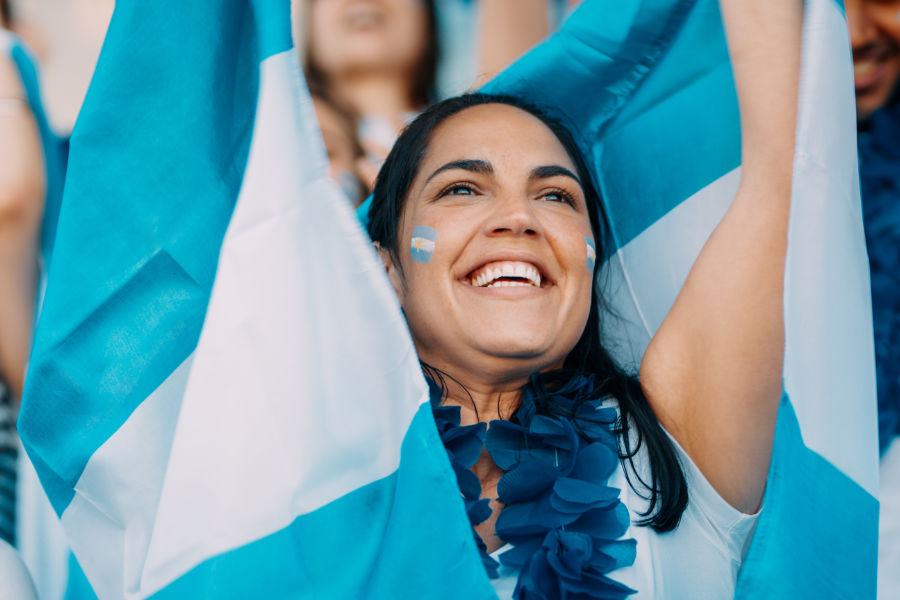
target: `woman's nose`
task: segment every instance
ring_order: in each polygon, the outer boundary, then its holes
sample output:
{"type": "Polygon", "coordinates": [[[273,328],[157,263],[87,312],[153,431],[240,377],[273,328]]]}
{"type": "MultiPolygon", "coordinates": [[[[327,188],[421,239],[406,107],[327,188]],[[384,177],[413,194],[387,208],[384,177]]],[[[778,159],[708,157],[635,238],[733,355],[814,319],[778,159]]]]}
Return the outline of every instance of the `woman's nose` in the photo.
{"type": "Polygon", "coordinates": [[[541,231],[541,224],[535,209],[534,202],[526,194],[514,194],[510,193],[495,199],[495,208],[486,224],[489,234],[495,235],[499,234],[536,235],[541,231]]]}

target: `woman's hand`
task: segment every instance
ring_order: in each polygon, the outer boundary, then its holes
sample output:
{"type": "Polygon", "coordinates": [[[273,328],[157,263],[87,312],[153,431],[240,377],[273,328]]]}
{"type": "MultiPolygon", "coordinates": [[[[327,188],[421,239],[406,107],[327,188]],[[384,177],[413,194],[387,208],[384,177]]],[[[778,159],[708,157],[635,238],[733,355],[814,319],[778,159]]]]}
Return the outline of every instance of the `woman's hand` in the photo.
{"type": "Polygon", "coordinates": [[[739,190],[729,209],[699,255],[677,299],[646,352],[641,367],[641,383],[661,423],[672,433],[712,484],[727,501],[744,512],[757,511],[765,488],[782,384],[782,369],[784,353],[783,286],[792,178],[801,49],[802,1],[754,2],[743,0],[720,0],[738,94],[742,132],[742,172],[739,190]]]}

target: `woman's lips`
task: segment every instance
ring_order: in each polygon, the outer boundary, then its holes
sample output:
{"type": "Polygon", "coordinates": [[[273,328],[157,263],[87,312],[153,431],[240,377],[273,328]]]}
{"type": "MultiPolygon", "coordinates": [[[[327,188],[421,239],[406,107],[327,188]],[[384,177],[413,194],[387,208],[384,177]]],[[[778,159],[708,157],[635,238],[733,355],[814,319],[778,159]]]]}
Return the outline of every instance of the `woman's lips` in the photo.
{"type": "Polygon", "coordinates": [[[853,52],[854,80],[856,93],[865,93],[874,91],[882,86],[893,64],[900,60],[900,46],[882,39],[856,48],[853,52]]]}
{"type": "Polygon", "coordinates": [[[472,272],[468,277],[470,283],[476,287],[510,287],[520,285],[541,287],[542,279],[539,269],[534,265],[528,262],[507,260],[490,262],[472,272]]]}
{"type": "Polygon", "coordinates": [[[857,92],[864,93],[871,90],[879,85],[885,74],[886,68],[886,61],[882,58],[868,58],[854,61],[854,76],[855,88],[857,92]]]}

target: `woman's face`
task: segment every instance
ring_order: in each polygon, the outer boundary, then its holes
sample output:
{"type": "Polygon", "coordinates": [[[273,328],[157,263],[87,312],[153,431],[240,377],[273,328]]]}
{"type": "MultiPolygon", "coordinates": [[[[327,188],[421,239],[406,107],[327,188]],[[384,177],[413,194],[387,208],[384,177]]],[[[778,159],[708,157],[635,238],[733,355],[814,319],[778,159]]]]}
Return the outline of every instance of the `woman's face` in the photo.
{"type": "Polygon", "coordinates": [[[426,8],[420,0],[310,0],[309,21],[309,33],[310,55],[313,63],[327,75],[339,75],[383,71],[408,73],[417,67],[425,50],[427,30],[426,8]]]}
{"type": "Polygon", "coordinates": [[[575,173],[576,168],[558,139],[539,119],[520,109],[500,104],[487,104],[469,108],[448,118],[434,130],[426,153],[406,199],[398,240],[401,270],[387,260],[390,275],[399,296],[421,359],[452,374],[461,372],[494,380],[505,377],[511,382],[541,370],[560,366],[583,332],[592,298],[593,238],[584,193],[575,173]]]}

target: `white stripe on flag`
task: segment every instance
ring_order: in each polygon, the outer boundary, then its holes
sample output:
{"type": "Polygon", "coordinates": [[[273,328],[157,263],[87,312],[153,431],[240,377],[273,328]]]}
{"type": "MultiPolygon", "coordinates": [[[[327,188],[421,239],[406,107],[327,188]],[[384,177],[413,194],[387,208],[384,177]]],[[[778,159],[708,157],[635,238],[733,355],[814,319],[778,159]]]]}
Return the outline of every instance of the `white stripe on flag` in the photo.
{"type": "Polygon", "coordinates": [[[739,184],[741,170],[737,168],[714,181],[684,201],[618,251],[605,265],[605,270],[598,279],[601,291],[610,302],[614,315],[604,323],[609,346],[620,363],[636,371],[652,335],[662,323],[709,234],[721,220],[728,208],[739,184]]]}
{"type": "Polygon", "coordinates": [[[862,225],[856,153],[855,101],[847,25],[836,1],[806,1],[804,53],[785,288],[786,351],[785,386],[796,410],[806,444],[877,497],[878,475],[877,415],[868,266],[862,225]]]}
{"type": "Polygon", "coordinates": [[[187,358],[149,397],[141,403],[124,424],[95,452],[75,486],[76,494],[61,518],[69,540],[84,570],[92,574],[92,585],[100,598],[118,598],[124,589],[136,597],[142,597],[143,566],[153,532],[153,527],[169,460],[169,452],[192,362],[193,355],[187,358]]]}

